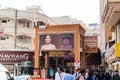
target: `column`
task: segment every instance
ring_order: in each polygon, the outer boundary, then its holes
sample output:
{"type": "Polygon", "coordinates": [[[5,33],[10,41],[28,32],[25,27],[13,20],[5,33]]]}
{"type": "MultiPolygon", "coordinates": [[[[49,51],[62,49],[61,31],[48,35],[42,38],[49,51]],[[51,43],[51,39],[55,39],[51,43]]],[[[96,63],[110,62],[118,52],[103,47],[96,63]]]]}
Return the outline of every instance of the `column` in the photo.
{"type": "Polygon", "coordinates": [[[49,52],[45,52],[45,65],[46,73],[46,77],[48,77],[48,73],[47,75],[48,72],[49,66],[49,52]]]}

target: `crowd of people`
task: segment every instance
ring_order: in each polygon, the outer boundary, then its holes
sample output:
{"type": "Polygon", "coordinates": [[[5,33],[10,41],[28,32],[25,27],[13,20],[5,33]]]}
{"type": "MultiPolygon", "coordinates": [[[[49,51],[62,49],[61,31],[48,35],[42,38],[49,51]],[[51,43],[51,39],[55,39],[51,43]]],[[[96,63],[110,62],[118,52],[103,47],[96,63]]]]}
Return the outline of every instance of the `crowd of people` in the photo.
{"type": "Polygon", "coordinates": [[[75,70],[74,73],[75,74],[70,74],[69,70],[68,69],[64,70],[61,68],[57,68],[57,71],[55,73],[55,77],[52,76],[51,79],[56,80],[120,80],[119,71],[117,70],[114,71],[112,76],[111,73],[103,71],[94,70],[94,71],[87,69],[82,69],[80,68],[75,70]]]}

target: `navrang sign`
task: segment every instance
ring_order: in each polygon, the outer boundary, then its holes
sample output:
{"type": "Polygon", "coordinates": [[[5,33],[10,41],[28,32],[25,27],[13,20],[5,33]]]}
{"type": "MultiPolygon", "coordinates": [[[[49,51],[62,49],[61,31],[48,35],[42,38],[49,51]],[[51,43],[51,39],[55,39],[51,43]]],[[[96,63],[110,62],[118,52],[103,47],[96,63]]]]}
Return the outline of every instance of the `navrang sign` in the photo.
{"type": "Polygon", "coordinates": [[[29,61],[33,60],[33,54],[34,52],[20,51],[0,51],[0,63],[16,63],[17,62],[18,63],[26,61],[29,61]]]}

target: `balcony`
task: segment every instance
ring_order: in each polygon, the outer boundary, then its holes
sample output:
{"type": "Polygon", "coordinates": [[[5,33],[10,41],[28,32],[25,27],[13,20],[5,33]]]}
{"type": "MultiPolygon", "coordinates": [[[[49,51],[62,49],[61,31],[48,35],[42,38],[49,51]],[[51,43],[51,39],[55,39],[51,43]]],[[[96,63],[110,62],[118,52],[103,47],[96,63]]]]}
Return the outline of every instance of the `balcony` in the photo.
{"type": "MultiPolygon", "coordinates": [[[[34,36],[34,28],[22,27],[17,27],[16,29],[16,33],[17,35],[21,35],[34,36]]],[[[13,27],[5,27],[1,28],[3,29],[3,34],[15,35],[15,28],[13,27]]]]}
{"type": "Polygon", "coordinates": [[[30,36],[34,36],[34,28],[22,27],[17,27],[17,32],[16,30],[17,35],[25,35],[30,36]]]}
{"type": "MultiPolygon", "coordinates": [[[[117,22],[120,16],[119,17],[120,13],[120,0],[105,0],[103,4],[104,6],[101,12],[102,14],[101,15],[101,19],[102,23],[107,23],[109,26],[114,26],[117,22]],[[105,1],[106,1],[106,2],[105,3],[105,1]]],[[[102,9],[102,4],[101,7],[102,9]]],[[[111,28],[112,28],[113,27],[111,27],[111,28]]]]}
{"type": "Polygon", "coordinates": [[[0,44],[0,50],[3,50],[14,49],[14,42],[12,41],[7,42],[5,41],[0,41],[1,46],[0,44]]]}

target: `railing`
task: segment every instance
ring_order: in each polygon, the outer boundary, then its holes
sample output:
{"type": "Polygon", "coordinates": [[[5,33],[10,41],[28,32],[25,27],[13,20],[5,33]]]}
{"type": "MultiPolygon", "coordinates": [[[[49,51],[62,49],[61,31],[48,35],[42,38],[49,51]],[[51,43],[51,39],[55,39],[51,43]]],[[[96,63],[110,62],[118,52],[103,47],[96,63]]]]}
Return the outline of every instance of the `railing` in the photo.
{"type": "Polygon", "coordinates": [[[29,35],[33,36],[34,34],[34,29],[33,28],[23,27],[22,28],[18,27],[17,30],[17,34],[20,35],[20,34],[23,35],[21,34],[29,35]]]}
{"type": "Polygon", "coordinates": [[[13,43],[14,44],[15,43],[11,42],[7,43],[3,41],[0,41],[1,46],[0,44],[0,50],[3,49],[11,49],[9,48],[13,49],[14,47],[13,43]]]}
{"type": "Polygon", "coordinates": [[[29,43],[17,43],[16,49],[17,48],[18,49],[29,50],[33,50],[33,44],[29,43]]]}
{"type": "MultiPolygon", "coordinates": [[[[34,34],[34,29],[33,28],[21,27],[22,28],[18,27],[17,28],[17,32],[16,30],[17,35],[24,35],[22,34],[33,36],[34,34]]],[[[7,34],[14,35],[15,33],[15,28],[13,27],[3,27],[4,32],[3,33],[3,34],[7,34]]]]}

